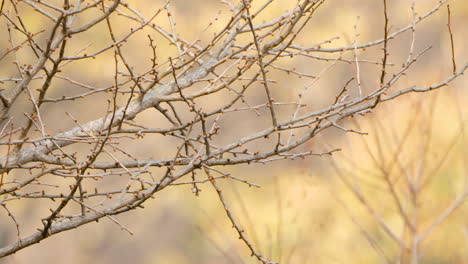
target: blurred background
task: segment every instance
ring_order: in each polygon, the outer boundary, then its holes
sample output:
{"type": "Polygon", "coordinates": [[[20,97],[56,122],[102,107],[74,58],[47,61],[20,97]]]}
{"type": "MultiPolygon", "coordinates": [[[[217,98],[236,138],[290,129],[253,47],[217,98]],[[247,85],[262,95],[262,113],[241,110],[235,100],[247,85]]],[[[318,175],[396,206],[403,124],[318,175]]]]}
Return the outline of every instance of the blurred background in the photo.
{"type": "MultiPolygon", "coordinates": [[[[404,227],[403,211],[416,220],[416,227],[420,233],[427,232],[420,245],[420,263],[468,263],[468,203],[464,202],[467,198],[468,152],[466,121],[468,113],[468,79],[463,76],[442,89],[429,93],[408,95],[381,105],[372,113],[345,123],[346,127],[369,133],[365,135],[332,130],[315,138],[303,148],[322,151],[337,148],[343,149],[332,156],[314,157],[292,161],[280,161],[259,165],[246,165],[224,168],[224,171],[262,186],[257,188],[233,181],[219,181],[231,210],[253,244],[263,256],[281,263],[408,263],[410,254],[397,243],[398,239],[412,243],[411,231],[404,227]],[[421,183],[418,190],[411,189],[410,178],[421,183]],[[393,230],[393,238],[386,229],[393,230]]],[[[193,195],[190,185],[167,188],[146,204],[144,208],[115,217],[135,235],[130,235],[110,220],[104,219],[51,237],[42,242],[3,259],[0,263],[159,263],[166,264],[205,263],[257,263],[232,227],[212,187],[205,183],[199,196],[193,195]]],[[[382,0],[335,0],[324,2],[298,40],[304,46],[340,36],[326,47],[350,46],[356,37],[355,26],[359,34],[357,42],[362,43],[382,38],[383,13],[382,0]]],[[[417,26],[415,51],[431,48],[396,86],[400,89],[414,85],[427,85],[444,80],[452,71],[450,39],[447,27],[447,10],[445,6],[417,26]]],[[[321,75],[317,82],[299,78],[283,78],[280,73],[272,78],[281,80],[276,85],[296,92],[279,91],[276,97],[291,98],[305,86],[311,85],[304,98],[311,108],[322,106],[355,72],[355,64],[340,61],[321,75]]],[[[171,5],[179,34],[187,39],[204,39],[199,34],[224,6],[218,0],[174,0],[171,5]]],[[[450,1],[455,55],[459,68],[467,62],[468,1],[450,1]]],[[[68,73],[85,82],[98,86],[112,80],[113,68],[105,65],[113,54],[104,55],[92,62],[88,60],[68,66],[68,73]]],[[[388,2],[391,31],[404,27],[412,22],[411,0],[393,0],[388,2]]],[[[389,44],[389,59],[395,70],[407,59],[412,33],[408,32],[389,44]]],[[[44,210],[27,203],[19,203],[13,209],[22,226],[28,227],[21,233],[27,234],[38,228],[27,223],[44,216],[44,210]]],[[[144,32],[130,40],[124,50],[135,66],[147,67],[149,50],[137,48],[146,36],[144,32]]],[[[332,54],[319,54],[332,59],[310,62],[306,59],[284,62],[285,66],[315,75],[334,62],[332,54]]],[[[75,126],[72,120],[65,118],[62,103],[47,106],[48,119],[62,122],[49,122],[51,132],[75,126]]],[[[103,112],[106,106],[95,101],[84,104],[80,101],[66,107],[70,113],[78,113],[83,121],[92,120],[96,112],[103,112]]],[[[361,63],[362,88],[371,90],[380,78],[380,68],[372,64],[361,63]]],[[[260,120],[245,120],[235,116],[231,123],[224,124],[230,137],[253,130],[260,120]]],[[[0,212],[0,247],[15,239],[16,233],[5,213],[0,212]]],[[[128,151],[152,156],[169,144],[162,138],[149,138],[153,142],[128,151]]],[[[76,48],[86,45],[90,38],[96,43],[110,41],[97,27],[75,42],[76,48]]],[[[296,3],[278,0],[264,12],[265,19],[276,16],[296,3]]],[[[162,1],[136,0],[130,2],[146,15],[159,8],[162,1]]],[[[40,29],[46,21],[39,20],[33,9],[24,9],[31,32],[40,29]]],[[[433,0],[415,0],[414,7],[419,16],[439,3],[433,0]]],[[[362,60],[380,61],[382,52],[381,46],[362,51],[362,60]]],[[[174,53],[174,48],[162,43],[159,47],[162,58],[174,53]]],[[[2,65],[1,73],[6,76],[15,70],[12,65],[2,65]]],[[[202,34],[211,34],[222,26],[220,22],[202,34]]],[[[159,17],[155,22],[167,28],[168,22],[159,17]]],[[[64,84],[57,81],[55,95],[62,95],[59,87],[64,84]]],[[[24,54],[23,60],[34,59],[30,54],[24,54]]],[[[353,60],[352,52],[342,58],[353,60]]],[[[153,118],[149,112],[140,118],[153,118]]],[[[264,95],[257,95],[260,103],[264,95]]]]}

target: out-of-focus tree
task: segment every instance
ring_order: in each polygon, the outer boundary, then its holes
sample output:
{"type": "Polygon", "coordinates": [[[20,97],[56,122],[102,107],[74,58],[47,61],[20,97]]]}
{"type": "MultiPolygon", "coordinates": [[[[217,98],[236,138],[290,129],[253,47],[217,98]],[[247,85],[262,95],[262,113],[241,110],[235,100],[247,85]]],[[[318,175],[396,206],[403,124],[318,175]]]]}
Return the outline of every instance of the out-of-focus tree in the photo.
{"type": "Polygon", "coordinates": [[[451,93],[432,95],[425,105],[414,97],[411,104],[412,115],[400,119],[397,110],[396,117],[381,118],[380,113],[361,124],[355,123],[356,129],[365,129],[374,132],[368,138],[360,137],[362,142],[352,144],[354,153],[360,151],[361,155],[331,158],[336,174],[350,192],[333,192],[335,196],[372,250],[382,263],[425,263],[431,259],[437,258],[440,263],[449,263],[463,261],[466,257],[463,246],[466,236],[464,222],[466,218],[466,202],[468,198],[468,173],[466,165],[466,119],[463,115],[462,108],[451,93]],[[453,116],[442,118],[453,120],[451,125],[441,126],[437,121],[441,114],[453,116]],[[387,125],[398,120],[405,124],[403,128],[397,129],[387,125]],[[450,243],[446,245],[439,242],[450,235],[450,243]],[[443,104],[451,106],[442,108],[443,104]],[[438,139],[442,132],[443,138],[438,139]],[[378,239],[379,235],[385,239],[378,239]]]}
{"type": "Polygon", "coordinates": [[[387,0],[382,0],[382,25],[381,38],[363,43],[359,42],[359,26],[354,26],[353,39],[347,46],[337,37],[304,44],[303,35],[314,26],[312,22],[326,1],[299,0],[287,2],[273,18],[269,12],[280,1],[218,1],[219,11],[206,19],[204,28],[187,36],[179,32],[171,1],[156,1],[144,11],[137,11],[141,6],[120,0],[8,1],[1,2],[0,22],[2,33],[1,47],[2,74],[0,143],[1,151],[0,203],[17,234],[16,239],[0,249],[0,257],[7,256],[56,234],[106,217],[129,232],[114,216],[142,207],[148,199],[164,195],[162,190],[183,185],[191,185],[194,195],[199,194],[201,184],[211,184],[236,232],[255,258],[264,263],[274,263],[256,249],[233,214],[218,182],[224,180],[238,181],[252,187],[256,184],[222,171],[227,166],[329,155],[340,149],[331,148],[323,151],[307,149],[307,142],[330,129],[337,129],[347,133],[366,134],[358,130],[348,128],[344,121],[369,113],[381,104],[411,93],[426,92],[444,87],[464,73],[468,65],[457,64],[449,19],[451,73],[435,83],[405,87],[399,82],[402,77],[410,74],[418,61],[430,48],[416,49],[417,25],[447,6],[447,0],[442,0],[422,14],[413,13],[413,18],[406,27],[392,29],[387,0]],[[342,63],[354,64],[356,74],[331,90],[313,90],[319,100],[310,100],[309,88],[321,79],[329,69],[342,63]],[[22,222],[11,209],[12,204],[24,202],[44,209],[44,216],[37,219],[37,231],[24,236],[22,222]],[[389,62],[389,44],[405,34],[410,35],[407,54],[399,66],[389,62]],[[361,70],[364,65],[375,68],[373,82],[364,84],[361,70]],[[382,48],[380,59],[375,60],[361,59],[366,51],[373,48],[382,48]],[[303,72],[290,65],[301,62],[311,72],[303,72]],[[147,149],[155,149],[156,157],[147,154],[147,149]],[[277,79],[290,79],[289,85],[277,79]]]}

